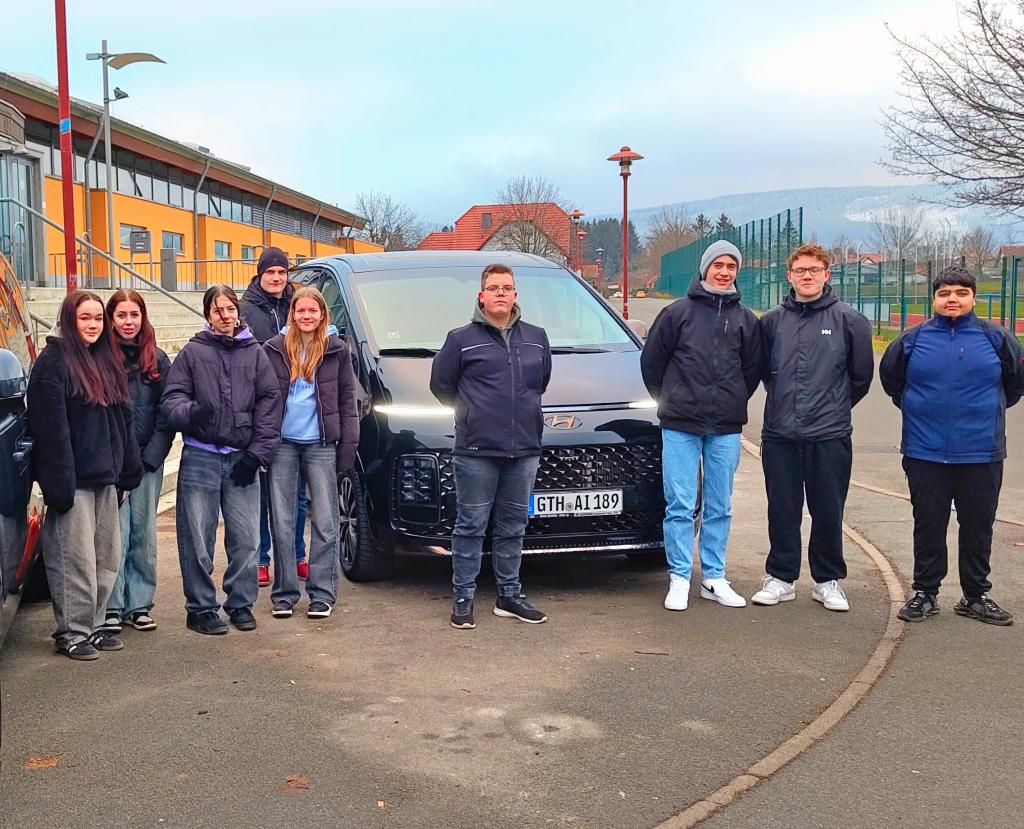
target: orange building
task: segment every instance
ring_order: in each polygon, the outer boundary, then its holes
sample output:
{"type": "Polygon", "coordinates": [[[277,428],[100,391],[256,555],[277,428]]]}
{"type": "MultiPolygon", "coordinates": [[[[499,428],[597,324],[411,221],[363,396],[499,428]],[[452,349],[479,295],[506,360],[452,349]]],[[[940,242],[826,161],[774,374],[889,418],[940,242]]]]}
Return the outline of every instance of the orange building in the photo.
{"type": "MultiPolygon", "coordinates": [[[[282,248],[293,261],[334,253],[378,251],[383,249],[353,236],[365,226],[365,218],[260,176],[244,165],[219,158],[203,147],[178,142],[117,119],[111,118],[112,170],[111,192],[113,223],[108,227],[106,166],[103,140],[93,141],[102,130],[102,107],[72,98],[76,234],[156,283],[170,271],[178,289],[193,289],[220,282],[243,286],[251,277],[261,248],[273,245],[282,248]],[[148,234],[149,252],[142,251],[148,234]],[[160,268],[162,250],[166,269],[160,268]]],[[[63,211],[56,88],[38,78],[0,72],[0,248],[11,260],[21,280],[38,285],[62,283],[66,270],[62,232],[33,217],[32,210],[63,226],[63,211]]],[[[106,285],[109,272],[106,260],[82,246],[79,252],[79,279],[85,284],[106,285]]]]}

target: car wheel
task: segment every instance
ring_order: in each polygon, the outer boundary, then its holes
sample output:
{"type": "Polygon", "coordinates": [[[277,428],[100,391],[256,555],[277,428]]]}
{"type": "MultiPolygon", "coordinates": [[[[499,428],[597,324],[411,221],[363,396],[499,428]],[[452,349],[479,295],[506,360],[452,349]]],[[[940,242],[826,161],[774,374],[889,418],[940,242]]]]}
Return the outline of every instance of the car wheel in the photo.
{"type": "Polygon", "coordinates": [[[374,542],[370,528],[365,492],[359,473],[353,470],[339,477],[338,482],[340,514],[339,552],[342,571],[349,580],[356,582],[366,582],[388,579],[394,571],[394,555],[382,550],[374,542]]]}

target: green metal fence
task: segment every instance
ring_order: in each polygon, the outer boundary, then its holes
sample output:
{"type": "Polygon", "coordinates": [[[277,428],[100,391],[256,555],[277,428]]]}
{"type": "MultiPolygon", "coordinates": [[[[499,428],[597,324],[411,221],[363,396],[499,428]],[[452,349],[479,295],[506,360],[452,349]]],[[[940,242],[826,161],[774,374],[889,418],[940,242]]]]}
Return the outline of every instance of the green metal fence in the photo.
{"type": "Polygon", "coordinates": [[[737,284],[745,303],[756,310],[765,310],[778,302],[789,287],[786,277],[787,256],[803,242],[803,207],[780,212],[770,217],[752,221],[725,231],[713,231],[689,245],[667,253],[661,258],[661,272],[654,289],[676,296],[683,296],[698,271],[701,257],[709,245],[721,239],[729,240],[741,250],[743,264],[737,284]]]}

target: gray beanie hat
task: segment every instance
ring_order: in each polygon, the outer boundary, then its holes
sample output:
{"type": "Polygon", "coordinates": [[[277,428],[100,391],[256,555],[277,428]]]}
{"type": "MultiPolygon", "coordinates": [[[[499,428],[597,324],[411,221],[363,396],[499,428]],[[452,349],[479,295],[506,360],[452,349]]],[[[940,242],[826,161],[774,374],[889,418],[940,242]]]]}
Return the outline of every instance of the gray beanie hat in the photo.
{"type": "Polygon", "coordinates": [[[700,268],[700,275],[702,280],[706,279],[707,271],[711,264],[720,256],[727,255],[735,259],[737,264],[737,268],[742,267],[742,256],[738,248],[731,243],[725,240],[719,240],[714,242],[709,246],[701,257],[700,268]]]}

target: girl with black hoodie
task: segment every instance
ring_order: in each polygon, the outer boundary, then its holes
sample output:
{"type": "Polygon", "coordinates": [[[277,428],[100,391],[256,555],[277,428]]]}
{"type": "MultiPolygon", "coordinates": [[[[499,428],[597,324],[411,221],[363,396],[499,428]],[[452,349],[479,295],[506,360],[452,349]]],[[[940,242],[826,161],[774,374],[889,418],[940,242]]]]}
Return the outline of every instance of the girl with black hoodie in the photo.
{"type": "Polygon", "coordinates": [[[77,660],[95,660],[101,651],[120,650],[124,644],[112,633],[102,629],[106,606],[118,573],[122,554],[118,506],[128,492],[138,486],[143,471],[134,434],[126,371],[106,325],[103,305],[97,294],[77,290],[66,297],[60,309],[57,336],[51,336],[33,368],[28,389],[28,427],[35,444],[32,455],[34,479],[39,483],[48,509],[43,528],[44,558],[56,622],[55,638],[58,652],[77,660]]]}
{"type": "Polygon", "coordinates": [[[167,354],[156,346],[155,333],[148,317],[145,301],[137,291],[124,289],[113,292],[106,305],[107,320],[128,372],[129,398],[133,407],[135,434],[139,447],[144,471],[141,482],[120,509],[120,524],[124,556],[118,577],[107,605],[104,629],[119,633],[124,622],[139,630],[151,630],[157,627],[150,614],[155,594],[157,550],[156,513],[163,477],[163,465],[174,437],[174,431],[167,427],[159,413],[159,405],[170,364],[167,354]]]}

